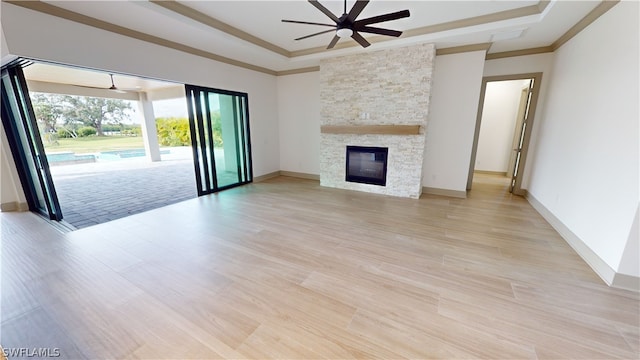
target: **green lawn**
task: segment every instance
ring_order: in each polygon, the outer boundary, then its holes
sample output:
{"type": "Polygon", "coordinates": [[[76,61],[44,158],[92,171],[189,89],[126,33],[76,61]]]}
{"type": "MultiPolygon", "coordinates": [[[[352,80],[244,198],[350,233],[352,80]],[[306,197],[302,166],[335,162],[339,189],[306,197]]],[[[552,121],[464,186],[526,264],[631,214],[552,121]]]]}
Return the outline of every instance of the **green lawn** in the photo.
{"type": "Polygon", "coordinates": [[[43,141],[46,152],[63,152],[70,151],[78,154],[87,153],[92,153],[113,150],[140,149],[144,147],[143,141],[142,137],[126,136],[109,136],[99,137],[94,136],[90,137],[87,137],[71,139],[57,139],[58,144],[48,144],[44,139],[43,141]]]}

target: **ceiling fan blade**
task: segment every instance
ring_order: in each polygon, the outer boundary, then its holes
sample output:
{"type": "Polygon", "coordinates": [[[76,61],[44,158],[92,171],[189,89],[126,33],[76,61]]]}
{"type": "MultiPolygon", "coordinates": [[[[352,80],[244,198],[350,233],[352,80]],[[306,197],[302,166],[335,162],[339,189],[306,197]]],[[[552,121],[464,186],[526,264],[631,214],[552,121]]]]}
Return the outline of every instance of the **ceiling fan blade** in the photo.
{"type": "Polygon", "coordinates": [[[370,44],[370,43],[357,32],[354,32],[351,37],[363,47],[365,48],[371,45],[370,44]]]}
{"type": "Polygon", "coordinates": [[[102,91],[107,90],[112,91],[118,93],[126,93],[132,91],[137,91],[135,90],[124,90],[117,88],[112,88],[98,87],[85,85],[71,84],[70,83],[71,86],[88,89],[96,90],[100,90],[102,91]]]}
{"type": "Polygon", "coordinates": [[[316,0],[308,0],[309,4],[310,3],[315,7],[322,12],[331,19],[337,24],[339,20],[336,16],[327,9],[316,0]]]}
{"type": "Polygon", "coordinates": [[[373,27],[363,26],[355,29],[354,30],[361,32],[377,34],[397,37],[401,36],[402,32],[403,31],[399,31],[381,28],[373,27]]]}
{"type": "Polygon", "coordinates": [[[348,18],[351,22],[355,22],[355,20],[360,14],[367,5],[369,1],[370,0],[357,0],[348,14],[348,18]]]}
{"type": "Polygon", "coordinates": [[[365,19],[359,20],[354,23],[355,27],[365,26],[371,24],[389,21],[407,17],[411,16],[409,10],[403,10],[397,12],[376,16],[365,19]]]}
{"type": "Polygon", "coordinates": [[[99,87],[86,85],[72,84],[68,84],[68,85],[76,87],[91,89],[102,90],[109,90],[109,88],[99,87]]]}
{"type": "Polygon", "coordinates": [[[327,48],[327,49],[331,49],[332,48],[336,45],[340,38],[336,34],[329,44],[327,48]]]}
{"type": "Polygon", "coordinates": [[[300,40],[308,38],[319,35],[331,32],[335,32],[335,29],[330,29],[332,30],[328,30],[316,33],[309,35],[294,39],[295,40],[300,40]]]}
{"type": "Polygon", "coordinates": [[[326,26],[335,28],[337,26],[334,24],[327,24],[311,22],[298,21],[290,20],[281,20],[282,22],[289,23],[304,24],[311,25],[315,25],[326,26]]]}

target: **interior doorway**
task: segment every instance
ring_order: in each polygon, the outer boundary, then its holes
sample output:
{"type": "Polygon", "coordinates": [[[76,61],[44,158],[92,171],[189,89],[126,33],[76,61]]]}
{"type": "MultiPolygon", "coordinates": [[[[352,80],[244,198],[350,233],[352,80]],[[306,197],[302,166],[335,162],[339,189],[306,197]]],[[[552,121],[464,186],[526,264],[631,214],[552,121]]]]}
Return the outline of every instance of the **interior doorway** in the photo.
{"type": "Polygon", "coordinates": [[[542,73],[530,73],[483,78],[471,159],[467,184],[467,191],[472,189],[475,174],[480,173],[494,176],[497,181],[504,181],[509,191],[517,195],[524,195],[525,191],[522,187],[523,175],[531,132],[539,91],[542,73]]]}

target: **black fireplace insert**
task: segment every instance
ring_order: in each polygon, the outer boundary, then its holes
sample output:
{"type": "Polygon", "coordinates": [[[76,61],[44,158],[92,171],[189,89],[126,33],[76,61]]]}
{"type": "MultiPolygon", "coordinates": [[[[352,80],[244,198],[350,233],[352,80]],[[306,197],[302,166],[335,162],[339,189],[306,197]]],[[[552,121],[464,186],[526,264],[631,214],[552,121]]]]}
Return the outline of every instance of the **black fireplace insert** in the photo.
{"type": "Polygon", "coordinates": [[[386,186],[388,148],[376,147],[346,146],[346,181],[376,185],[386,186]]]}

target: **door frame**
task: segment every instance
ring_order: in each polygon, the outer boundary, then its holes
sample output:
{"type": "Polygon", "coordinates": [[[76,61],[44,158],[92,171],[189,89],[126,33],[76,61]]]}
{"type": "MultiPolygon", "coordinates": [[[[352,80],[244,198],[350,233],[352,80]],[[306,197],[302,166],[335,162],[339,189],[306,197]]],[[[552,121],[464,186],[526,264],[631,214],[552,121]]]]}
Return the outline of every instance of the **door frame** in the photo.
{"type": "Polygon", "coordinates": [[[195,85],[185,84],[185,94],[189,119],[196,184],[198,196],[202,196],[214,193],[253,182],[252,154],[250,137],[249,108],[248,93],[204,87],[195,85]],[[206,94],[226,95],[235,97],[239,103],[234,103],[234,113],[237,117],[234,124],[234,130],[240,133],[235,133],[238,174],[238,182],[220,186],[217,177],[217,169],[215,159],[215,152],[214,141],[211,135],[213,133],[210,106],[207,95],[205,102],[201,103],[202,97],[206,94]],[[243,156],[239,156],[242,151],[243,156]]]}
{"type": "Polygon", "coordinates": [[[519,175],[516,179],[513,190],[513,194],[524,196],[526,192],[522,187],[522,177],[525,168],[529,145],[531,135],[541,86],[543,72],[527,73],[482,77],[482,82],[478,108],[473,142],[467,182],[467,191],[472,190],[473,175],[474,171],[481,124],[486,92],[487,82],[518,80],[534,79],[534,84],[532,91],[523,144],[517,171],[519,175]]]}
{"type": "Polygon", "coordinates": [[[1,118],[8,142],[29,210],[46,217],[50,220],[61,221],[63,217],[44,148],[39,131],[29,92],[22,68],[30,61],[18,59],[2,67],[2,105],[1,118]],[[11,94],[6,91],[5,85],[10,87],[11,94]],[[4,84],[6,79],[9,84],[4,84]],[[9,105],[14,102],[14,106],[9,105]]]}
{"type": "MultiPolygon", "coordinates": [[[[526,87],[521,90],[520,100],[517,114],[516,123],[514,129],[514,135],[512,140],[512,144],[511,148],[514,149],[519,145],[522,127],[522,124],[528,110],[529,94],[530,88],[526,87]]],[[[513,177],[518,154],[516,150],[512,150],[509,160],[507,171],[507,177],[513,177]]]]}

